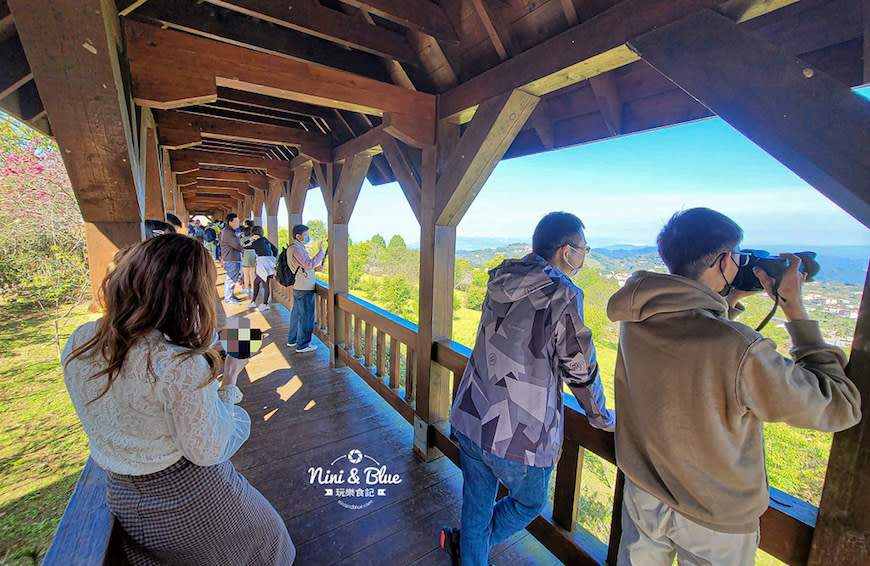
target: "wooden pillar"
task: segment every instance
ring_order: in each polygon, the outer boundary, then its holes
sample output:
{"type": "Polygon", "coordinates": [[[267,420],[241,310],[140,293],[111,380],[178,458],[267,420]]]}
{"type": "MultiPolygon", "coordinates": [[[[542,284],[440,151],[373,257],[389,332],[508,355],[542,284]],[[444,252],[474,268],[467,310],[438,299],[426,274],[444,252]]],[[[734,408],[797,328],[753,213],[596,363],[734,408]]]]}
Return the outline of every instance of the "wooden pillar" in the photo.
{"type": "Polygon", "coordinates": [[[163,176],[158,156],[159,155],[155,128],[147,126],[144,148],[145,200],[145,217],[150,219],[165,220],[165,208],[164,199],[163,176]]]}
{"type": "MultiPolygon", "coordinates": [[[[452,331],[456,227],[491,173],[531,114],[539,101],[538,97],[517,90],[482,103],[460,139],[457,127],[446,124],[439,125],[437,146],[423,149],[420,191],[421,250],[419,313],[416,377],[415,451],[425,459],[438,455],[429,440],[429,426],[439,426],[449,418],[450,402],[449,372],[432,361],[433,342],[452,339],[452,331]]],[[[397,176],[409,186],[406,195],[413,192],[413,182],[406,173],[397,176]]],[[[392,148],[384,147],[391,165],[400,157],[392,148]]]]}
{"type": "Polygon", "coordinates": [[[184,222],[184,220],[179,213],[179,204],[177,201],[177,188],[175,182],[174,176],[171,170],[171,164],[168,150],[162,148],[161,155],[162,159],[161,164],[163,179],[164,206],[167,213],[171,212],[177,216],[184,222]]]}
{"type": "Polygon", "coordinates": [[[265,192],[259,189],[255,189],[255,193],[253,199],[252,209],[254,218],[253,217],[255,225],[262,225],[262,217],[263,205],[265,201],[265,192]]]}
{"type": "Polygon", "coordinates": [[[289,191],[285,197],[285,201],[288,209],[290,237],[292,241],[292,228],[296,225],[303,223],[303,213],[305,201],[310,184],[312,169],[312,164],[310,161],[300,165],[293,170],[293,177],[289,187],[289,191]]]}
{"type": "Polygon", "coordinates": [[[846,372],[861,392],[863,417],[859,424],[834,436],[808,563],[811,566],[833,566],[870,563],[870,272],[868,272],[863,294],[849,362],[846,372]]]}
{"type": "Polygon", "coordinates": [[[142,237],[140,193],[145,188],[137,184],[138,159],[128,96],[125,91],[118,55],[121,42],[116,6],[109,0],[10,0],[8,5],[56,140],[86,225],[91,282],[94,287],[102,280],[106,266],[118,248],[137,241],[142,237]]]}
{"type": "Polygon", "coordinates": [[[841,83],[772,45],[742,30],[731,20],[712,11],[704,10],[675,23],[649,33],[629,42],[629,47],[666,77],[718,115],[865,225],[870,225],[870,103],[841,83]]]}
{"type": "Polygon", "coordinates": [[[343,365],[337,355],[337,348],[346,341],[343,313],[338,309],[336,297],[349,292],[348,277],[348,224],[360,191],[364,179],[371,163],[372,155],[365,153],[360,153],[345,161],[343,166],[332,164],[319,166],[319,179],[328,211],[329,265],[329,310],[328,323],[330,338],[332,345],[330,349],[330,361],[333,368],[343,365]]]}
{"type": "MultiPolygon", "coordinates": [[[[119,250],[141,241],[143,226],[141,222],[99,222],[95,223],[85,222],[88,253],[88,257],[92,295],[96,299],[103,279],[107,271],[108,265],[119,250]]],[[[92,311],[97,308],[96,301],[91,305],[92,311]]]]}
{"type": "Polygon", "coordinates": [[[267,236],[276,246],[278,242],[278,202],[283,193],[284,186],[284,182],[279,180],[270,178],[268,182],[268,189],[266,194],[265,202],[267,219],[266,222],[266,232],[267,236]]]}

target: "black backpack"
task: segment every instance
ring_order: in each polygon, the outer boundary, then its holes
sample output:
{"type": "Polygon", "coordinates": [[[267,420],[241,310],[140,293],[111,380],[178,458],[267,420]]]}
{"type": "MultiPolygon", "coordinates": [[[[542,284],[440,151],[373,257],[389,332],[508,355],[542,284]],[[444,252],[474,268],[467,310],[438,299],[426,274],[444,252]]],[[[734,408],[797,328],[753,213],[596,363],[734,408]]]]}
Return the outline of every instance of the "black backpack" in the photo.
{"type": "Polygon", "coordinates": [[[278,257],[276,268],[276,278],[281,285],[288,287],[295,285],[296,275],[301,267],[302,266],[297,267],[296,270],[291,270],[287,260],[287,247],[284,247],[278,257]]]}

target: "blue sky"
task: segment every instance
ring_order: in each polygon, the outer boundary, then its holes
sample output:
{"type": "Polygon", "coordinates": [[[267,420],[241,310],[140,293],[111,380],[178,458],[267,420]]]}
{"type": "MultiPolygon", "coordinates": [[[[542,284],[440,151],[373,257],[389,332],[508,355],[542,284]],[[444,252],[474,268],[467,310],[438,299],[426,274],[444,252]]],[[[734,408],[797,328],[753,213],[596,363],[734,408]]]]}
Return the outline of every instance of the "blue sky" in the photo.
{"type": "MultiPolygon", "coordinates": [[[[536,222],[550,210],[565,210],[576,214],[585,222],[588,242],[593,246],[626,243],[653,245],[658,231],[673,211],[704,205],[726,213],[745,229],[744,245],[792,245],[800,247],[830,245],[860,245],[870,247],[870,231],[722,120],[712,119],[546,153],[503,161],[498,165],[458,227],[458,238],[503,238],[513,241],[529,241],[536,222]]],[[[397,183],[374,187],[365,182],[348,229],[353,241],[368,240],[375,232],[386,236],[399,233],[410,245],[419,241],[419,227],[397,183]]],[[[311,190],[306,201],[303,220],[327,219],[320,191],[311,190]]],[[[286,226],[286,216],[279,221],[286,226]]],[[[870,94],[868,87],[861,94],[870,94]]]]}

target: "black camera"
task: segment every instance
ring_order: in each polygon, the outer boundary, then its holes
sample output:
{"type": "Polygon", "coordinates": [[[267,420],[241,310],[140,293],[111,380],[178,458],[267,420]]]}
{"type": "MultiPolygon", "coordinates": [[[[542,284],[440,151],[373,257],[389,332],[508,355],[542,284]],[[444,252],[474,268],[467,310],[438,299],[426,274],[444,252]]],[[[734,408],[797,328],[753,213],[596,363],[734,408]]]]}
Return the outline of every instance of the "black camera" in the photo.
{"type": "MultiPolygon", "coordinates": [[[[749,254],[750,258],[747,264],[739,268],[738,273],[732,284],[735,289],[746,291],[756,291],[763,290],[763,287],[753,271],[754,266],[762,269],[776,281],[775,289],[779,286],[787,266],[787,260],[778,256],[771,256],[766,250],[759,250],[745,249],[740,252],[749,254]]],[[[806,273],[806,281],[812,281],[820,270],[820,265],[816,260],[816,253],[808,251],[794,253],[801,259],[800,271],[806,273]]]]}

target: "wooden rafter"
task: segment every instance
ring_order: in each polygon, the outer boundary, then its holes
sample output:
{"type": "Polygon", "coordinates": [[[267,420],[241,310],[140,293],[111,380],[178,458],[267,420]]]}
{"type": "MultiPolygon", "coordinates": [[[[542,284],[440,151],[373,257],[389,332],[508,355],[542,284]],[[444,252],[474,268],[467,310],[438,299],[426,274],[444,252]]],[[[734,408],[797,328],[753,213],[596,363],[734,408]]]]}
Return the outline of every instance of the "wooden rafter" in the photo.
{"type": "MultiPolygon", "coordinates": [[[[540,96],[636,61],[638,57],[626,46],[626,42],[647,32],[664,26],[709,6],[711,2],[699,0],[624,0],[601,14],[509,59],[443,94],[439,104],[439,117],[458,123],[465,123],[471,118],[479,101],[519,88],[532,94],[540,96]]],[[[750,13],[759,16],[762,9],[772,10],[780,7],[778,2],[763,2],[750,13]]]]}
{"type": "Polygon", "coordinates": [[[230,167],[261,170],[271,177],[285,180],[290,178],[290,167],[288,162],[284,161],[246,157],[213,152],[190,150],[178,150],[171,152],[173,164],[173,171],[179,172],[176,166],[176,159],[181,163],[222,167],[230,167]]]}
{"type": "Polygon", "coordinates": [[[429,35],[441,41],[458,42],[458,37],[442,7],[427,0],[340,0],[344,3],[367,11],[388,20],[429,35]]]}
{"type": "Polygon", "coordinates": [[[509,58],[512,51],[512,47],[509,35],[509,31],[492,7],[487,4],[486,0],[472,0],[473,5],[478,16],[482,24],[500,59],[503,61],[509,58]]]}
{"type": "Polygon", "coordinates": [[[332,157],[331,141],[329,136],[320,133],[310,132],[300,129],[248,122],[169,111],[157,111],[155,114],[160,132],[161,143],[170,150],[201,143],[203,138],[222,140],[254,142],[264,144],[287,145],[299,147],[302,152],[319,161],[330,161],[332,157]]]}
{"type": "Polygon", "coordinates": [[[0,68],[0,101],[14,91],[20,88],[33,77],[23,48],[17,34],[0,43],[0,60],[4,61],[0,68]]]}
{"type": "Polygon", "coordinates": [[[377,57],[369,53],[347,49],[331,42],[255,19],[234,12],[198,2],[178,2],[174,0],[150,0],[148,4],[136,12],[136,17],[154,21],[163,26],[250,49],[351,72],[378,80],[387,79],[377,57]]]}
{"type": "Polygon", "coordinates": [[[404,36],[383,28],[369,26],[337,11],[323,7],[313,0],[294,0],[289,11],[285,5],[267,0],[207,0],[209,3],[284,27],[288,28],[342,45],[405,62],[416,62],[414,55],[404,36]]]}
{"type": "Polygon", "coordinates": [[[134,99],[143,106],[168,109],[217,100],[217,86],[222,86],[319,105],[378,115],[394,114],[393,128],[420,144],[433,142],[435,97],[340,71],[286,59],[139,23],[127,22],[127,42],[133,86],[134,99]],[[417,127],[421,121],[429,121],[426,127],[417,127]]]}

